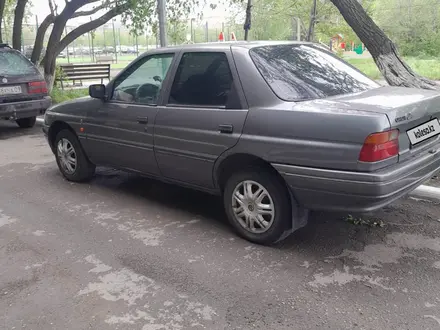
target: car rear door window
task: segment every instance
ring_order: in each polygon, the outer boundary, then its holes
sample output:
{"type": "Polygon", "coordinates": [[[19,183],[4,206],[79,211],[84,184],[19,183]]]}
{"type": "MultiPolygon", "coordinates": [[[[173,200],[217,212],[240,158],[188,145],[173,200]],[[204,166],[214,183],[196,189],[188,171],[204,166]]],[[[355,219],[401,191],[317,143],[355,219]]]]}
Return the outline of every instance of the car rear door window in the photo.
{"type": "Polygon", "coordinates": [[[256,66],[270,87],[279,98],[288,101],[298,101],[321,98],[342,94],[359,92],[380,86],[357,70],[327,51],[323,50],[311,45],[291,45],[282,45],[258,47],[250,50],[250,54],[256,66]]]}
{"type": "Polygon", "coordinates": [[[38,73],[38,71],[33,64],[17,51],[10,49],[4,49],[0,51],[0,76],[13,76],[30,75],[34,75],[38,73]]]}
{"type": "Polygon", "coordinates": [[[115,81],[112,100],[129,103],[146,104],[152,105],[156,104],[164,81],[173,59],[174,54],[170,53],[171,54],[162,54],[154,55],[141,59],[128,69],[115,81]]]}
{"type": "Polygon", "coordinates": [[[188,52],[183,55],[176,73],[174,81],[170,92],[169,103],[179,105],[211,106],[218,107],[226,106],[233,84],[233,80],[226,54],[221,52],[188,52]]]}

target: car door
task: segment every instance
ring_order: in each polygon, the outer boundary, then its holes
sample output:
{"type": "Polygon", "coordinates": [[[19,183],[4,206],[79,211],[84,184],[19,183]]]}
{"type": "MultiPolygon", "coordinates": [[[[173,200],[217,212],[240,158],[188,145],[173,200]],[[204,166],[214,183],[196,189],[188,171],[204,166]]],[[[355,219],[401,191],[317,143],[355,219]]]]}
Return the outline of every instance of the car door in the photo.
{"type": "Polygon", "coordinates": [[[99,165],[104,165],[131,170],[158,176],[159,172],[153,149],[153,129],[155,117],[158,110],[157,105],[162,93],[162,85],[166,78],[175,53],[164,53],[145,56],[135,62],[117,77],[108,87],[108,100],[104,102],[98,107],[89,111],[87,126],[87,153],[93,162],[99,165]]]}
{"type": "Polygon", "coordinates": [[[162,175],[166,178],[209,189],[213,187],[213,165],[220,155],[237,143],[242,131],[247,113],[247,108],[238,80],[238,76],[230,51],[219,51],[214,49],[210,50],[198,51],[185,51],[181,53],[178,66],[176,62],[174,79],[167,88],[168,92],[165,96],[164,105],[160,107],[156,117],[154,133],[155,147],[155,154],[162,175]]]}

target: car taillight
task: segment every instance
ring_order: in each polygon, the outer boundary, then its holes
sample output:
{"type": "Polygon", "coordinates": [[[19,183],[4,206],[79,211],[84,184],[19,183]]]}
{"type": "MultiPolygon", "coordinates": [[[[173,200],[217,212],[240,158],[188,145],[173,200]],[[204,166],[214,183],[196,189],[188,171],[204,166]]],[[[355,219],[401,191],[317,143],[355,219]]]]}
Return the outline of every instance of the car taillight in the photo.
{"type": "Polygon", "coordinates": [[[44,81],[35,81],[37,82],[32,82],[28,83],[28,93],[31,94],[39,94],[46,93],[48,92],[46,82],[44,81]]]}
{"type": "Polygon", "coordinates": [[[399,130],[391,130],[385,132],[375,133],[370,135],[366,138],[360,153],[359,157],[359,161],[366,162],[375,162],[383,160],[398,155],[399,151],[399,142],[398,144],[399,130]]]}

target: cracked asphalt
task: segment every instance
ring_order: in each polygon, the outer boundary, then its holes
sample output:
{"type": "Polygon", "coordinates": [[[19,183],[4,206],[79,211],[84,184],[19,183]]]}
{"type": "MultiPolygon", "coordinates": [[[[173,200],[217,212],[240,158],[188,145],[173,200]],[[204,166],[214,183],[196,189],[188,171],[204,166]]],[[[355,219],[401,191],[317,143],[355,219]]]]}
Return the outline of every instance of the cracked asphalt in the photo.
{"type": "Polygon", "coordinates": [[[385,227],[359,226],[346,221],[346,214],[313,213],[308,225],[278,246],[264,247],[251,244],[235,236],[226,222],[220,199],[215,197],[109,169],[100,169],[90,184],[72,184],[62,178],[39,127],[26,131],[4,122],[0,124],[0,291],[0,329],[137,329],[141,330],[206,329],[440,329],[440,205],[410,198],[404,199],[379,212],[363,218],[367,222],[383,221],[385,227]]]}

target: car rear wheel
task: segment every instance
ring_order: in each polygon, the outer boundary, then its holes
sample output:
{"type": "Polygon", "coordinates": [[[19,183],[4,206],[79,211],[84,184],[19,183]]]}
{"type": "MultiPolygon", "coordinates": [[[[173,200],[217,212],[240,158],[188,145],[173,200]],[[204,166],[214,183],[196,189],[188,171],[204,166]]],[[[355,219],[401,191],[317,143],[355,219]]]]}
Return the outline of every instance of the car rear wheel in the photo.
{"type": "Polygon", "coordinates": [[[92,178],[95,172],[95,165],[90,162],[86,156],[82,148],[78,139],[74,133],[69,130],[64,129],[57,134],[54,145],[57,164],[62,174],[67,180],[75,182],[81,182],[89,180],[92,178]]]}
{"type": "Polygon", "coordinates": [[[223,197],[224,205],[229,221],[240,236],[254,243],[268,245],[273,244],[285,238],[285,233],[289,230],[291,223],[291,207],[289,194],[285,185],[278,176],[268,171],[262,170],[253,169],[234,174],[230,177],[226,184],[223,197]]]}
{"type": "Polygon", "coordinates": [[[32,117],[22,118],[16,120],[16,122],[20,128],[30,128],[34,127],[34,126],[36,122],[36,116],[32,117]]]}

